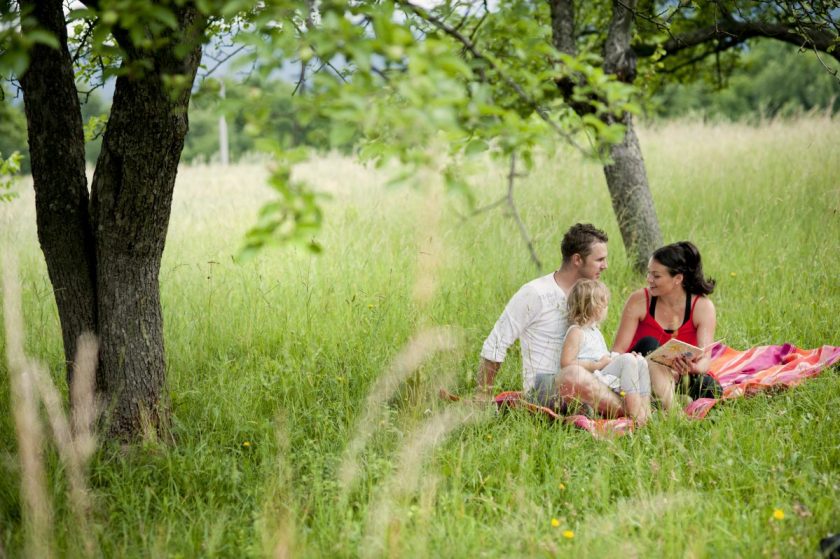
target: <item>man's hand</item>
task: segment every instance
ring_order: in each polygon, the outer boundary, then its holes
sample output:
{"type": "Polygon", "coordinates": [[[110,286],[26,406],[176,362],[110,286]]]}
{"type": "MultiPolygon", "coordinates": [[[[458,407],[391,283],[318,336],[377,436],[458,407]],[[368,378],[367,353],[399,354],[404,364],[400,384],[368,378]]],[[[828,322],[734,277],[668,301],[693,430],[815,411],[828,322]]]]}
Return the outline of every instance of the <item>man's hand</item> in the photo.
{"type": "Polygon", "coordinates": [[[484,403],[491,403],[494,399],[495,394],[492,385],[487,387],[477,387],[475,394],[476,401],[484,403]]]}
{"type": "Polygon", "coordinates": [[[493,382],[501,364],[481,358],[477,377],[476,396],[477,400],[491,401],[495,395],[493,382]]]}

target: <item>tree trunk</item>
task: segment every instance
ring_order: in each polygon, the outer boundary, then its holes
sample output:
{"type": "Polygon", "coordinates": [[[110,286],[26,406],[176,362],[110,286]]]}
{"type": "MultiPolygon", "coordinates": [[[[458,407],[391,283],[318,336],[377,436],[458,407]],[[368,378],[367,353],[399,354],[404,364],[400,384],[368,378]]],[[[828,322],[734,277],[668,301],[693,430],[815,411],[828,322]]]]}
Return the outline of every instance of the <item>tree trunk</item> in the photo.
{"type": "MultiPolygon", "coordinates": [[[[610,153],[613,163],[604,167],[605,174],[615,213],[627,253],[633,260],[634,267],[639,271],[644,271],[651,253],[662,244],[662,237],[646,174],[644,161],[634,128],[632,115],[627,113],[620,119],[627,129],[622,143],[611,146],[610,153]]],[[[627,83],[632,83],[636,73],[636,57],[630,46],[633,18],[636,0],[613,0],[613,15],[604,49],[604,71],[627,83]]]]}
{"type": "Polygon", "coordinates": [[[573,0],[550,0],[550,7],[552,27],[552,35],[554,47],[562,53],[573,55],[577,52],[575,41],[576,38],[575,29],[574,5],[573,0]]]}
{"type": "MultiPolygon", "coordinates": [[[[59,51],[38,43],[30,52],[31,65],[21,78],[28,129],[29,147],[35,195],[38,235],[55,295],[60,319],[69,383],[78,336],[84,332],[96,330],[94,242],[88,212],[88,192],[85,172],[84,139],[80,109],[67,42],[67,34],[61,0],[31,1],[21,3],[21,11],[31,10],[32,17],[41,27],[56,36],[61,46],[59,51]]],[[[23,22],[23,33],[27,32],[34,23],[28,19],[23,22]]]]}
{"type": "Polygon", "coordinates": [[[628,256],[632,258],[635,269],[643,273],[653,251],[662,245],[662,238],[650,190],[648,184],[644,162],[631,115],[627,112],[622,121],[626,128],[625,136],[622,142],[609,148],[613,163],[604,167],[604,171],[614,211],[628,256]]]}
{"type": "Polygon", "coordinates": [[[125,72],[117,80],[111,113],[93,179],[89,204],[84,172],[84,146],[79,105],[69,56],[61,1],[33,2],[35,20],[59,38],[61,51],[38,46],[32,53],[32,62],[23,80],[32,158],[39,235],[56,296],[68,362],[72,359],[77,335],[87,329],[99,336],[100,350],[97,389],[107,402],[109,435],[128,440],[166,421],[166,409],[160,404],[165,384],[165,356],[158,276],[166,236],[177,169],[188,126],[187,114],[190,92],[200,60],[204,21],[191,6],[176,9],[180,30],[163,40],[164,46],[154,52],[133,48],[129,33],[115,29],[114,34],[127,56],[122,65],[125,72]],[[184,87],[175,92],[162,81],[162,76],[184,76],[184,87]],[[186,44],[190,47],[182,58],[175,53],[186,44]]]}
{"type": "Polygon", "coordinates": [[[125,437],[166,422],[167,414],[160,401],[165,385],[165,358],[159,284],[159,270],[166,237],[176,174],[188,127],[187,114],[191,88],[201,58],[200,30],[203,26],[193,8],[182,8],[178,15],[180,25],[192,47],[183,60],[175,55],[175,43],[154,53],[137,52],[125,37],[120,42],[129,55],[124,68],[141,58],[150,61],[154,68],[134,77],[130,71],[117,80],[111,112],[92,184],[91,209],[96,236],[97,276],[97,308],[100,342],[100,372],[97,376],[97,387],[111,399],[110,428],[112,434],[125,437]],[[162,82],[162,75],[184,75],[187,85],[181,92],[174,92],[162,82]]]}
{"type": "MultiPolygon", "coordinates": [[[[159,405],[165,382],[165,358],[158,275],[166,236],[177,169],[188,126],[187,116],[189,90],[172,99],[158,72],[147,72],[140,79],[118,78],[110,117],[93,181],[91,206],[96,230],[97,280],[101,375],[97,377],[99,389],[115,399],[110,428],[117,433],[133,433],[146,419],[156,424],[165,419],[164,411],[159,405]]],[[[162,73],[180,72],[187,75],[191,85],[200,59],[200,48],[195,48],[182,68],[165,68],[162,73]]],[[[168,61],[161,59],[156,63],[166,66],[168,61]]]]}
{"type": "MultiPolygon", "coordinates": [[[[653,250],[662,244],[662,238],[647,179],[642,153],[634,130],[632,116],[626,113],[620,121],[626,126],[626,135],[621,143],[611,147],[610,152],[612,163],[603,167],[613,207],[627,254],[636,269],[643,272],[653,250]]],[[[630,47],[633,11],[636,4],[635,0],[613,1],[613,15],[604,49],[604,69],[606,73],[613,74],[622,81],[631,83],[635,77],[636,65],[635,55],[630,47]]],[[[574,30],[574,6],[572,0],[549,0],[552,23],[552,35],[555,48],[567,54],[576,54],[574,30]]],[[[591,106],[587,103],[574,102],[572,98],[574,84],[569,79],[558,82],[558,86],[574,110],[580,114],[591,112],[591,106]]]]}

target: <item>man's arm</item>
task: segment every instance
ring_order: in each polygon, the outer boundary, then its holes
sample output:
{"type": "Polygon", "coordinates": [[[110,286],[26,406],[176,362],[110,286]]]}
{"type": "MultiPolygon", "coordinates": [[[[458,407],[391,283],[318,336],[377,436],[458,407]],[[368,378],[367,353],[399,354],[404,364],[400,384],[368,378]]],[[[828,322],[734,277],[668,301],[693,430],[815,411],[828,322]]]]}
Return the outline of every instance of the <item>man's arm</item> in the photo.
{"type": "Polygon", "coordinates": [[[533,321],[540,311],[542,303],[539,296],[533,289],[526,285],[517,292],[508,303],[482,347],[481,356],[477,378],[477,384],[476,391],[479,396],[492,396],[494,380],[506,356],[508,348],[519,338],[522,333],[533,321]]]}
{"type": "Polygon", "coordinates": [[[493,390],[494,380],[502,363],[500,363],[488,360],[482,357],[480,362],[477,379],[477,386],[476,391],[479,396],[492,397],[494,393],[493,390]]]}

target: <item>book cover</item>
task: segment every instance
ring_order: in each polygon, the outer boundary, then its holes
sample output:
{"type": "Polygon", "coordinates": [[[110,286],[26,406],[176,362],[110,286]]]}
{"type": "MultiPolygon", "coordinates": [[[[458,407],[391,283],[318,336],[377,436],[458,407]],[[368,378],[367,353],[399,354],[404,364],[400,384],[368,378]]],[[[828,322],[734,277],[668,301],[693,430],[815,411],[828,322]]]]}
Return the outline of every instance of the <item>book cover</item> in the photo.
{"type": "Polygon", "coordinates": [[[670,339],[669,341],[652,352],[646,357],[649,360],[672,368],[674,362],[678,357],[683,356],[690,360],[702,354],[704,349],[676,339],[670,339]]]}

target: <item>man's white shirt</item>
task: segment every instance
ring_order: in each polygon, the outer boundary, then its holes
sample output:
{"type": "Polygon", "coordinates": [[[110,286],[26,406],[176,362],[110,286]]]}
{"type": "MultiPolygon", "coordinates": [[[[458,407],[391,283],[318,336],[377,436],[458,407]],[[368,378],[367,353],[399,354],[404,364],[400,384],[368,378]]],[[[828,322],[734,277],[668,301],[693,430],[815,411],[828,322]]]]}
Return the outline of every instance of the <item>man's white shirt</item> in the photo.
{"type": "Polygon", "coordinates": [[[516,340],[520,340],[522,359],[523,388],[526,392],[533,388],[535,379],[538,374],[557,374],[560,370],[560,358],[562,346],[567,329],[566,293],[558,286],[552,273],[528,282],[511,298],[482,347],[481,356],[487,360],[500,363],[504,360],[508,349],[516,340]]]}

